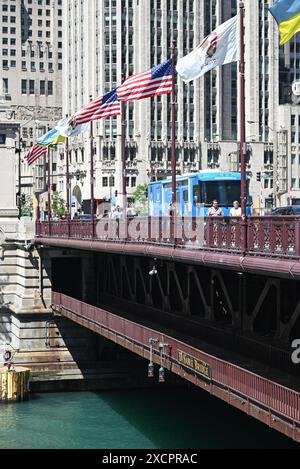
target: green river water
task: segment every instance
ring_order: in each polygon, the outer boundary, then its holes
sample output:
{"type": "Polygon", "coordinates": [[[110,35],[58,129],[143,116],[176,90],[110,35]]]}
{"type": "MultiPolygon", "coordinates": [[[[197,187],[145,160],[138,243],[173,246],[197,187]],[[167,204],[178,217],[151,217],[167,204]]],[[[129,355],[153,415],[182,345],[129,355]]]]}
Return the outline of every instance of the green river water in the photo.
{"type": "Polygon", "coordinates": [[[148,389],[131,391],[39,394],[33,395],[27,403],[0,405],[0,448],[69,449],[87,448],[100,449],[174,449],[233,448],[297,448],[297,445],[280,434],[269,429],[255,420],[230,407],[196,388],[163,389],[148,389]]]}

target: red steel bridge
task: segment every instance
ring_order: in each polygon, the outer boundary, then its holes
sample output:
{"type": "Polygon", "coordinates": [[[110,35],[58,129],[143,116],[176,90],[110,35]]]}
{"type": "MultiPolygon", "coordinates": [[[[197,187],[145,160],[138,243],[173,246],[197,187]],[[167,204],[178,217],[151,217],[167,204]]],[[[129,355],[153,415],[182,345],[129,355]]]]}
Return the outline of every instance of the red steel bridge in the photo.
{"type": "Polygon", "coordinates": [[[39,249],[51,259],[52,299],[53,312],[68,318],[149,360],[151,354],[153,362],[178,375],[292,438],[300,443],[300,365],[293,364],[291,343],[300,336],[300,217],[253,217],[246,220],[239,218],[177,219],[172,227],[169,218],[134,218],[119,220],[105,219],[90,221],[37,222],[35,243],[39,249]]]}

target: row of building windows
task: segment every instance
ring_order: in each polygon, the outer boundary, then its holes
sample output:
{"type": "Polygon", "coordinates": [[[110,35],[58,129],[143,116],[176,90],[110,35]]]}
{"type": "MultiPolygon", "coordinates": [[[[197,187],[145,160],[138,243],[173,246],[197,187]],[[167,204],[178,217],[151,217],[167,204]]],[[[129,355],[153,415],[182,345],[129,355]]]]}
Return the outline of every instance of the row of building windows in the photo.
{"type": "MultiPolygon", "coordinates": [[[[39,65],[39,71],[45,72],[44,71],[46,70],[44,62],[40,62],[39,65]]],[[[35,71],[37,70],[35,62],[30,62],[30,67],[31,71],[35,71]]],[[[26,61],[22,61],[22,70],[25,71],[27,70],[28,66],[26,61]]],[[[53,65],[52,63],[48,63],[48,70],[49,72],[53,72],[54,70],[53,65]]],[[[58,70],[62,70],[62,63],[58,63],[57,66],[58,70]]]]}
{"type": "Polygon", "coordinates": [[[40,80],[39,82],[34,80],[24,80],[24,78],[21,82],[21,93],[24,94],[37,94],[51,96],[53,95],[53,81],[40,80]]]}
{"type": "MultiPolygon", "coordinates": [[[[7,4],[3,4],[2,7],[2,11],[4,12],[8,12],[9,10],[8,6],[7,4]]],[[[10,5],[10,12],[16,12],[16,5],[10,5]]]]}
{"type": "MultiPolygon", "coordinates": [[[[114,176],[109,176],[111,177],[103,177],[102,180],[102,187],[114,187],[115,185],[115,180],[114,176]]],[[[132,188],[136,187],[137,181],[136,177],[135,176],[133,177],[126,177],[126,187],[132,187],[132,188]]]]}

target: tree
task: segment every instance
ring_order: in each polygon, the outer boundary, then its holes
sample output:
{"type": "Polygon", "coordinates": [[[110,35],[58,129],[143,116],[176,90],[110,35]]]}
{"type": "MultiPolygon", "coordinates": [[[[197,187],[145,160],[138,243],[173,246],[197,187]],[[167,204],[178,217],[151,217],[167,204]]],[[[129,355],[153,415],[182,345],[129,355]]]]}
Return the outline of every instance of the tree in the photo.
{"type": "Polygon", "coordinates": [[[53,215],[56,217],[62,217],[65,213],[65,201],[59,192],[54,192],[53,196],[52,207],[53,215]]]}
{"type": "Polygon", "coordinates": [[[136,212],[147,212],[147,191],[148,185],[146,184],[142,184],[137,186],[132,195],[133,201],[133,205],[136,212]]]}
{"type": "Polygon", "coordinates": [[[25,203],[21,205],[21,216],[23,217],[28,216],[32,216],[33,210],[33,200],[31,195],[27,194],[26,193],[25,199],[25,203]]]}

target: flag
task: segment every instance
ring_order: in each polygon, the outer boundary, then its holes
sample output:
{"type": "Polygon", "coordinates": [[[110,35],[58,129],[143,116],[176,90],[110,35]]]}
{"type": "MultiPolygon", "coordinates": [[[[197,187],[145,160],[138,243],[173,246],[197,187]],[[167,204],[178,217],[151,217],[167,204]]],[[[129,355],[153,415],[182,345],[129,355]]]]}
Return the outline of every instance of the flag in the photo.
{"type": "Polygon", "coordinates": [[[26,159],[29,166],[33,165],[39,158],[47,153],[47,147],[38,145],[39,144],[35,144],[27,153],[24,157],[26,159]]]}
{"type": "Polygon", "coordinates": [[[271,6],[269,10],[278,24],[280,35],[280,45],[283,45],[291,39],[300,29],[300,0],[279,0],[271,6]]]}
{"type": "Polygon", "coordinates": [[[117,90],[118,98],[121,101],[132,101],[152,97],[156,95],[168,94],[172,92],[172,60],[168,60],[148,71],[134,75],[126,79],[123,84],[119,86],[117,90]]]}
{"type": "Polygon", "coordinates": [[[74,124],[74,122],[72,122],[72,118],[66,118],[61,120],[56,124],[55,128],[59,133],[61,135],[65,137],[74,137],[79,135],[82,133],[86,132],[90,129],[89,128],[88,124],[78,125],[74,124]]]}
{"type": "Polygon", "coordinates": [[[65,143],[65,137],[59,134],[59,133],[56,129],[52,129],[36,141],[38,145],[46,146],[50,146],[48,145],[54,146],[58,144],[59,143],[65,143]]]}
{"type": "Polygon", "coordinates": [[[109,118],[107,117],[117,116],[121,114],[120,104],[118,100],[117,95],[116,89],[115,89],[105,94],[103,97],[98,98],[90,103],[85,108],[78,112],[73,115],[70,122],[74,125],[80,125],[85,123],[103,118],[109,118]]]}
{"type": "Polygon", "coordinates": [[[218,27],[200,43],[198,47],[189,54],[179,60],[176,68],[178,73],[184,81],[188,82],[201,76],[210,70],[218,66],[237,61],[239,60],[239,49],[238,42],[239,38],[238,25],[238,17],[235,16],[218,27]]]}

